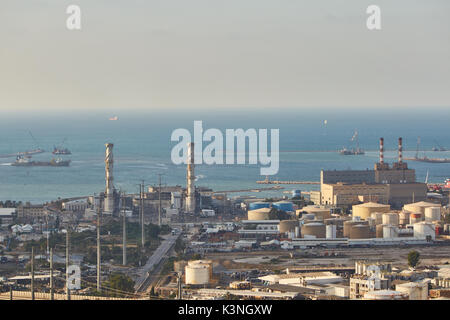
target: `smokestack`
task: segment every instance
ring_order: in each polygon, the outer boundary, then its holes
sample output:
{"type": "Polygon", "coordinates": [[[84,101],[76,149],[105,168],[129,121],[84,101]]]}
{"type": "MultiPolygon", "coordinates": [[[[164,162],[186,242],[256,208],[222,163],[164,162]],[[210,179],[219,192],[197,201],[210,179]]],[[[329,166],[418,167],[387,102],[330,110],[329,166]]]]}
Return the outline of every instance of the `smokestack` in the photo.
{"type": "Polygon", "coordinates": [[[194,143],[190,142],[192,143],[188,143],[187,168],[187,188],[186,207],[186,211],[189,212],[195,212],[195,186],[194,181],[195,183],[194,164],[194,143]]]}
{"type": "Polygon", "coordinates": [[[384,138],[380,138],[380,150],[379,159],[379,163],[382,164],[384,163],[384,138]]]}
{"type": "Polygon", "coordinates": [[[106,187],[105,192],[106,196],[104,204],[104,211],[112,214],[114,211],[113,184],[113,154],[112,150],[114,145],[111,143],[106,143],[105,168],[106,187]]]}
{"type": "Polygon", "coordinates": [[[402,159],[403,161],[402,154],[402,137],[399,137],[398,142],[398,163],[401,164],[402,164],[402,159]]]}

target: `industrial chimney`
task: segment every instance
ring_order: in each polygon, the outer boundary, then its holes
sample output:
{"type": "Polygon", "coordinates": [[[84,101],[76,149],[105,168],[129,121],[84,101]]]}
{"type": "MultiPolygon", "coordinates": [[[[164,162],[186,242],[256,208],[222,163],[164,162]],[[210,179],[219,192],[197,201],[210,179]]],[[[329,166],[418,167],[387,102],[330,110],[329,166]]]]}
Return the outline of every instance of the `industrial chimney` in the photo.
{"type": "Polygon", "coordinates": [[[380,140],[380,145],[379,158],[379,162],[382,166],[384,163],[384,138],[381,137],[380,140]]]}
{"type": "Polygon", "coordinates": [[[186,208],[186,212],[194,213],[196,208],[195,207],[195,186],[194,181],[195,183],[194,164],[194,143],[190,142],[188,144],[187,167],[187,185],[186,208]]]}
{"type": "Polygon", "coordinates": [[[105,168],[105,172],[106,186],[105,193],[104,212],[112,214],[114,211],[114,198],[113,175],[113,154],[112,150],[114,145],[111,143],[106,143],[105,168]]]}
{"type": "Polygon", "coordinates": [[[402,153],[402,137],[399,137],[398,142],[398,163],[401,164],[402,164],[403,160],[402,153]]]}

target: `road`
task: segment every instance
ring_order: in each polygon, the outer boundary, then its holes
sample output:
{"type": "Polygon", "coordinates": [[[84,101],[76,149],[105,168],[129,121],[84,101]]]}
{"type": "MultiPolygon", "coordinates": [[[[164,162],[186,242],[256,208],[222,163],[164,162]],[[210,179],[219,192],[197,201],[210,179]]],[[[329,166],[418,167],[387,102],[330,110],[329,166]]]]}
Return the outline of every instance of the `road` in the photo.
{"type": "Polygon", "coordinates": [[[161,261],[166,255],[173,246],[181,233],[178,233],[174,235],[169,235],[160,245],[154,252],[147,261],[145,265],[138,271],[139,276],[135,286],[135,291],[141,291],[145,290],[146,284],[149,284],[148,278],[150,278],[150,274],[153,270],[155,266],[158,266],[161,261]]]}

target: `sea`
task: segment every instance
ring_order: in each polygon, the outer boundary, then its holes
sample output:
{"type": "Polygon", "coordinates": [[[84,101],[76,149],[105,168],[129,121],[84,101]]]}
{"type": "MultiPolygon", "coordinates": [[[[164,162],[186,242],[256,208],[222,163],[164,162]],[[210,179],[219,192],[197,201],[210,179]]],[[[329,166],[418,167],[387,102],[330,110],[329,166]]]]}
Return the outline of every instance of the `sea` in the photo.
{"type": "MultiPolygon", "coordinates": [[[[72,154],[58,157],[71,160],[70,167],[22,167],[10,166],[15,157],[0,157],[0,200],[28,201],[37,204],[56,199],[91,195],[105,190],[105,142],[114,143],[114,184],[117,189],[129,193],[138,192],[142,179],[147,186],[158,184],[158,174],[162,174],[162,185],[186,185],[186,166],[173,164],[171,160],[171,150],[177,143],[170,140],[173,129],[184,128],[192,132],[194,120],[202,120],[204,129],[217,128],[225,134],[225,129],[279,129],[280,155],[279,172],[269,179],[276,180],[320,181],[320,170],[347,169],[371,169],[378,160],[378,146],[380,136],[385,138],[385,162],[397,161],[397,138],[404,137],[404,157],[413,157],[419,149],[419,155],[438,158],[450,157],[450,152],[430,151],[435,145],[450,149],[450,109],[423,108],[388,108],[325,108],[221,109],[140,110],[88,111],[2,113],[0,120],[0,155],[11,154],[40,147],[48,152],[32,156],[32,160],[49,161],[53,156],[50,152],[64,141],[64,146],[71,150],[72,154]],[[348,156],[340,155],[337,151],[344,147],[350,148],[356,145],[351,139],[357,130],[359,145],[367,152],[363,155],[348,156]],[[115,116],[119,119],[113,121],[108,119],[115,116]],[[420,144],[418,149],[417,142],[420,136],[420,144]]],[[[256,184],[257,180],[266,179],[260,173],[260,165],[210,165],[202,164],[195,167],[196,185],[211,188],[215,191],[253,189],[273,186],[256,184]]],[[[450,176],[450,164],[436,164],[408,161],[409,167],[416,170],[417,181],[425,181],[441,183],[450,176]]],[[[243,195],[260,198],[284,195],[294,189],[305,191],[318,190],[319,185],[283,185],[284,190],[274,191],[229,193],[229,197],[243,195]]]]}

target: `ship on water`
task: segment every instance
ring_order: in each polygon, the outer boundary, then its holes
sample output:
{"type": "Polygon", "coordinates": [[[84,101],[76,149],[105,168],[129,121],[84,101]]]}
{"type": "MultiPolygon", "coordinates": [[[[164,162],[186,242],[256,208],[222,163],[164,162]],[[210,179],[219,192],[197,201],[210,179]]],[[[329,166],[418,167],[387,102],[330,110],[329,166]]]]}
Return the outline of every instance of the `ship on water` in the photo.
{"type": "Polygon", "coordinates": [[[70,155],[71,153],[71,151],[67,148],[62,147],[67,139],[68,138],[64,138],[60,145],[58,146],[54,146],[52,153],[52,154],[57,155],[70,155]]]}
{"type": "Polygon", "coordinates": [[[57,155],[70,155],[71,153],[71,151],[70,150],[66,148],[62,148],[58,147],[55,146],[52,152],[52,154],[57,155]]]}
{"type": "Polygon", "coordinates": [[[344,147],[338,152],[342,155],[363,155],[365,154],[364,150],[359,147],[358,135],[358,131],[356,129],[350,141],[353,142],[355,142],[356,146],[356,148],[355,148],[348,149],[344,147]]]}
{"type": "Polygon", "coordinates": [[[53,159],[49,161],[34,161],[30,160],[31,157],[18,156],[15,162],[10,165],[15,166],[20,166],[24,167],[37,166],[47,166],[62,167],[68,167],[71,161],[69,160],[63,160],[60,158],[53,159]]]}

